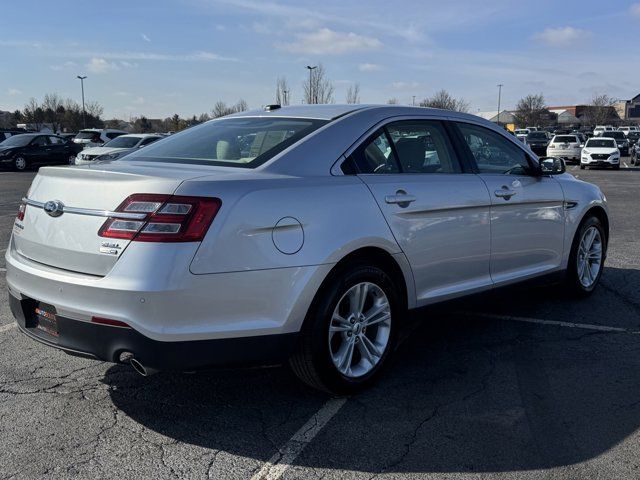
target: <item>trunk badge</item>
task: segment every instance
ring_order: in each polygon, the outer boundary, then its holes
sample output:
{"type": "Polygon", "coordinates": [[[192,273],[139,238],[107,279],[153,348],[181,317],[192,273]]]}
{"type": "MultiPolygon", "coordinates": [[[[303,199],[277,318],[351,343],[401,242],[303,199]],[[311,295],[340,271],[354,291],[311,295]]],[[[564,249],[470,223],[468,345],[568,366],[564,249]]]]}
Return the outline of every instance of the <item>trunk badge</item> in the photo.
{"type": "Polygon", "coordinates": [[[43,209],[48,215],[55,218],[61,216],[64,212],[64,205],[61,201],[57,200],[47,201],[44,205],[43,209]]]}

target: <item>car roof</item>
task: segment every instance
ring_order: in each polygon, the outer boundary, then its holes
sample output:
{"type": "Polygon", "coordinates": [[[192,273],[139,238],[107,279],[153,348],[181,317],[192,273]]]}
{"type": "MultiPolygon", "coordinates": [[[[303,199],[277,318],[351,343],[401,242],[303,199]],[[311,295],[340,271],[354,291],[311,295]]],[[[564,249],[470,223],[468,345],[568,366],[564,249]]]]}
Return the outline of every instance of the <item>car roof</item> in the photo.
{"type": "Polygon", "coordinates": [[[160,137],[162,136],[158,134],[142,133],[136,133],[132,134],[127,134],[121,135],[115,138],[120,138],[124,137],[129,138],[141,138],[156,137],[160,137]]]}

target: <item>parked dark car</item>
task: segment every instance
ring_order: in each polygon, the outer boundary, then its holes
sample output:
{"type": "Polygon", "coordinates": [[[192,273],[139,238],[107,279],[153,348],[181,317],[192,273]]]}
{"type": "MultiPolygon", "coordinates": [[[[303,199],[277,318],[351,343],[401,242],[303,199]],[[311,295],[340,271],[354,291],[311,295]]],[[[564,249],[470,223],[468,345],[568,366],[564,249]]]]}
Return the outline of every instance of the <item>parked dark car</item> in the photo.
{"type": "Polygon", "coordinates": [[[640,139],[640,132],[632,131],[627,134],[627,138],[629,142],[629,145],[630,149],[637,144],[640,139]]]}
{"type": "Polygon", "coordinates": [[[532,151],[538,155],[545,156],[547,147],[549,143],[549,140],[546,132],[542,131],[535,131],[529,133],[525,139],[525,143],[529,146],[532,151]]]}
{"type": "Polygon", "coordinates": [[[629,156],[629,141],[623,131],[603,131],[600,137],[611,138],[615,139],[619,150],[622,156],[629,156]]]}
{"type": "Polygon", "coordinates": [[[640,165],[640,142],[637,142],[633,147],[631,147],[630,151],[631,161],[630,159],[631,164],[636,166],[640,165]]]}
{"type": "Polygon", "coordinates": [[[12,136],[0,143],[0,165],[12,167],[16,170],[22,171],[33,166],[46,165],[69,164],[75,163],[75,156],[82,147],[59,136],[50,134],[34,133],[36,134],[22,134],[12,136]]]}

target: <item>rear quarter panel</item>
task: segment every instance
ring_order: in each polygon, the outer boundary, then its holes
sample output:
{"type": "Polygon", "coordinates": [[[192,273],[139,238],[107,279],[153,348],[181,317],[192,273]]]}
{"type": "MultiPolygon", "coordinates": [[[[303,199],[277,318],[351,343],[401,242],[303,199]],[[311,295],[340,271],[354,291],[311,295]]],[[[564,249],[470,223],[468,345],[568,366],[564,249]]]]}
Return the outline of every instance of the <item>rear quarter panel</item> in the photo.
{"type": "MultiPolygon", "coordinates": [[[[222,206],[191,264],[190,269],[193,274],[204,274],[305,266],[335,263],[352,251],[365,246],[379,247],[393,255],[401,252],[369,190],[356,176],[324,177],[286,177],[218,182],[213,179],[201,179],[185,182],[175,194],[216,196],[222,199],[222,206]],[[301,226],[301,247],[294,253],[282,253],[273,242],[274,227],[283,218],[295,219],[301,226]]],[[[295,230],[299,227],[285,227],[285,231],[295,230]]]]}

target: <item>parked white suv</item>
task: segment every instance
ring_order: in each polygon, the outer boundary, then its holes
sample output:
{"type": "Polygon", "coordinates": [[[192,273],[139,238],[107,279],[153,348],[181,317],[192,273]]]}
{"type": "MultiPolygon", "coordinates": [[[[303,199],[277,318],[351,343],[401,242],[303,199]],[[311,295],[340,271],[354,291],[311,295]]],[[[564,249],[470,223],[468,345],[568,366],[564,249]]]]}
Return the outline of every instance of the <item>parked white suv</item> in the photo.
{"type": "Polygon", "coordinates": [[[604,138],[601,137],[589,139],[582,150],[580,168],[583,169],[588,166],[610,166],[616,169],[620,169],[620,153],[615,139],[611,138],[604,138]]]}
{"type": "Polygon", "coordinates": [[[564,158],[566,160],[572,160],[579,161],[581,157],[582,145],[580,138],[576,135],[555,135],[547,148],[547,156],[564,158]]]}
{"type": "Polygon", "coordinates": [[[83,129],[74,137],[73,142],[81,145],[85,148],[100,146],[109,141],[119,136],[128,133],[122,130],[112,129],[83,129]]]}
{"type": "Polygon", "coordinates": [[[528,135],[531,131],[527,128],[523,129],[517,129],[513,132],[519,140],[523,142],[525,142],[526,139],[528,135]]]}
{"type": "Polygon", "coordinates": [[[622,127],[618,127],[618,131],[622,131],[625,135],[627,135],[631,132],[636,132],[640,131],[637,126],[620,126],[622,127]]]}
{"type": "Polygon", "coordinates": [[[602,134],[603,132],[608,131],[614,131],[614,130],[613,126],[605,126],[599,125],[601,126],[596,126],[593,132],[594,137],[595,136],[598,136],[602,134]]]}

